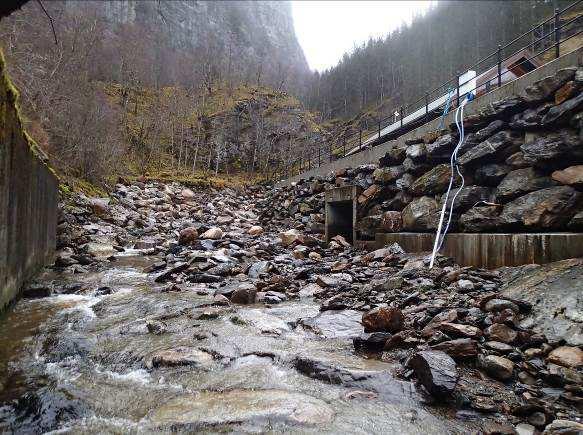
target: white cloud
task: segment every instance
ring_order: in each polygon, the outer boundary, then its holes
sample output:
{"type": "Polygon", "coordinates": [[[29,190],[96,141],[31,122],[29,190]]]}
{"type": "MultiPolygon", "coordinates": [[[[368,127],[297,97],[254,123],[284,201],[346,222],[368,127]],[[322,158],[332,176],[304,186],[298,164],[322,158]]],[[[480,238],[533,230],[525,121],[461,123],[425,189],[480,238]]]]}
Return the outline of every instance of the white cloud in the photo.
{"type": "Polygon", "coordinates": [[[414,15],[419,14],[426,10],[435,1],[292,1],[292,8],[296,33],[311,68],[320,71],[336,65],[344,53],[351,50],[355,44],[359,44],[365,41],[370,37],[384,36],[400,26],[403,22],[409,22],[414,15]]]}

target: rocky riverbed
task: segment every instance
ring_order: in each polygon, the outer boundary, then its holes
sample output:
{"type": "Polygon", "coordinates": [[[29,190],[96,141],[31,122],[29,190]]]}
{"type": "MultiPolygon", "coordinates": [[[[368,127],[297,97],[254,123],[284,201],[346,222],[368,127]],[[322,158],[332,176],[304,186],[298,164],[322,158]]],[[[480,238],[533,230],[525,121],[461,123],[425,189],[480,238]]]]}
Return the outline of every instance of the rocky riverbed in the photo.
{"type": "Polygon", "coordinates": [[[73,195],[62,201],[56,262],[24,290],[24,296],[0,321],[0,432],[60,432],[69,433],[187,431],[224,432],[428,433],[545,434],[580,433],[583,396],[582,303],[583,262],[576,259],[545,266],[530,266],[494,271],[463,268],[441,256],[435,268],[428,269],[426,256],[405,253],[397,244],[372,252],[357,251],[339,236],[329,244],[307,231],[301,213],[274,219],[273,212],[289,206],[263,187],[194,191],[180,185],[136,182],[118,184],[107,200],[73,195]]]}

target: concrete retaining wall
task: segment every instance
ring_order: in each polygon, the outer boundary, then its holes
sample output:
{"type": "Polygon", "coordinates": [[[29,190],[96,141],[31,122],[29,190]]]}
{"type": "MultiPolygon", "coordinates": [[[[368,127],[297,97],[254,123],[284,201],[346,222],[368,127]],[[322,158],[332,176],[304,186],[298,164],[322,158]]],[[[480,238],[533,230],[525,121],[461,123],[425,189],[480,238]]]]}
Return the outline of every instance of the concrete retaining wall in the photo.
{"type": "MultiPolygon", "coordinates": [[[[464,110],[466,116],[477,114],[482,109],[494,102],[522,93],[526,87],[543,78],[554,74],[560,69],[576,65],[583,65],[583,46],[556,59],[521,77],[469,103],[464,110]]],[[[289,178],[276,184],[276,187],[282,187],[300,179],[307,179],[313,176],[325,175],[332,171],[345,168],[353,168],[363,164],[378,163],[379,159],[386,154],[388,150],[397,144],[403,144],[407,139],[416,138],[437,130],[441,120],[438,118],[393,140],[386,142],[375,147],[318,167],[289,178]]],[[[445,118],[445,125],[448,125],[454,121],[454,113],[452,112],[445,118]]]]}
{"type": "Polygon", "coordinates": [[[57,178],[46,163],[46,159],[34,143],[23,130],[16,103],[18,94],[8,78],[4,57],[0,51],[0,312],[4,309],[9,302],[16,297],[23,283],[51,259],[54,253],[56,241],[58,186],[57,178]]]}
{"type": "MultiPolygon", "coordinates": [[[[447,235],[442,249],[439,253],[453,258],[459,264],[463,266],[472,266],[488,268],[496,268],[504,266],[515,266],[534,263],[541,264],[583,256],[583,233],[523,233],[519,234],[491,233],[472,234],[468,233],[453,233],[447,235]]],[[[375,247],[380,248],[393,243],[397,243],[407,252],[432,252],[435,235],[427,233],[378,233],[375,239],[375,247]]]]}

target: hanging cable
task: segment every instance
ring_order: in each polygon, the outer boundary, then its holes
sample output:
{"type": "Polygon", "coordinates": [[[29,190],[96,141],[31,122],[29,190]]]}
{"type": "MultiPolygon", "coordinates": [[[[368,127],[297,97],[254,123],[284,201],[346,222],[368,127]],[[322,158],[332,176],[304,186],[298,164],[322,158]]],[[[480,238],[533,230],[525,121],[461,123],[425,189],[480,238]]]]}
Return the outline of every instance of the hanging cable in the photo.
{"type": "Polygon", "coordinates": [[[447,97],[446,104],[442,113],[440,123],[438,129],[442,130],[444,126],[444,121],[447,114],[448,114],[451,102],[451,98],[454,92],[453,88],[449,87],[447,93],[447,97]]]}
{"type": "Polygon", "coordinates": [[[473,93],[469,93],[456,110],[455,115],[455,122],[459,135],[459,140],[450,157],[450,169],[451,173],[448,188],[444,200],[440,216],[429,267],[432,268],[437,254],[441,249],[450,226],[453,214],[455,200],[465,185],[465,180],[457,163],[457,155],[465,139],[465,133],[463,123],[463,111],[466,104],[473,99],[473,93]],[[446,226],[442,234],[442,229],[447,208],[449,198],[455,179],[455,171],[461,179],[461,185],[454,195],[449,208],[449,214],[446,226]]]}

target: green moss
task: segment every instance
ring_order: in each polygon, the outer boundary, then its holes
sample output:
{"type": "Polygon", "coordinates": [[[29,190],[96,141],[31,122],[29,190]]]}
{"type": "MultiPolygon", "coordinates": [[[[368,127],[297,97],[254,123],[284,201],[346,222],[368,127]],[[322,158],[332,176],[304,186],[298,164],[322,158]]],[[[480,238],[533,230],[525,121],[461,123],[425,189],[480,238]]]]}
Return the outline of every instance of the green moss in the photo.
{"type": "MultiPolygon", "coordinates": [[[[51,173],[52,173],[58,181],[60,179],[54,169],[48,163],[48,157],[26,131],[23,126],[23,118],[18,102],[20,95],[17,89],[11,81],[7,71],[5,57],[3,52],[0,48],[0,80],[3,87],[6,91],[6,96],[9,104],[14,108],[17,125],[17,129],[22,132],[23,137],[27,144],[31,152],[47,169],[51,173]]],[[[2,113],[2,119],[5,120],[9,113],[2,113]]],[[[7,107],[5,111],[9,111],[7,107]]]]}

